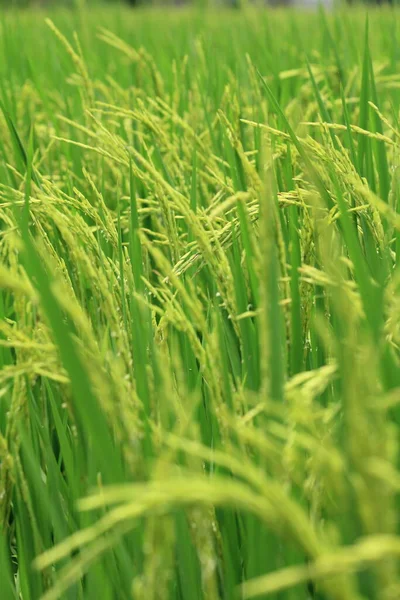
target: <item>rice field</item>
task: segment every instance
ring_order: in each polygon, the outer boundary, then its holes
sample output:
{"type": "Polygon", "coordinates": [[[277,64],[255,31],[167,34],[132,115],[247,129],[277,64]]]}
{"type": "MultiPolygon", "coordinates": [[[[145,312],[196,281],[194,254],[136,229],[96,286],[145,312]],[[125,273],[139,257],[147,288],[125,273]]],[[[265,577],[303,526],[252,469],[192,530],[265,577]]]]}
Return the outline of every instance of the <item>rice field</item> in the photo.
{"type": "Polygon", "coordinates": [[[82,2],[76,11],[53,9],[0,14],[0,564],[2,600],[140,600],[229,600],[254,598],[284,600],[397,600],[400,596],[400,445],[400,76],[399,11],[354,8],[331,13],[299,11],[130,10],[121,6],[89,9],[82,2]]]}

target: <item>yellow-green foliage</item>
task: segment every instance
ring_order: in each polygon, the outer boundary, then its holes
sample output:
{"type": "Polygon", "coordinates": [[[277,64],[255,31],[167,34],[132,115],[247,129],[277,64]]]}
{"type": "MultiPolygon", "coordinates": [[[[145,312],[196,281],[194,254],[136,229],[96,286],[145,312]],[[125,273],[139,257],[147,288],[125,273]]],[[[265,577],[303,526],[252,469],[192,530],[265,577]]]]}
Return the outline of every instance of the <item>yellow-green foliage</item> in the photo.
{"type": "Polygon", "coordinates": [[[400,227],[399,198],[400,81],[396,10],[372,12],[367,26],[362,10],[333,13],[148,11],[131,12],[121,7],[86,12],[83,3],[78,13],[12,13],[1,16],[0,99],[0,569],[7,599],[112,598],[206,600],[260,597],[290,600],[322,599],[394,599],[400,597],[399,466],[400,227]]]}

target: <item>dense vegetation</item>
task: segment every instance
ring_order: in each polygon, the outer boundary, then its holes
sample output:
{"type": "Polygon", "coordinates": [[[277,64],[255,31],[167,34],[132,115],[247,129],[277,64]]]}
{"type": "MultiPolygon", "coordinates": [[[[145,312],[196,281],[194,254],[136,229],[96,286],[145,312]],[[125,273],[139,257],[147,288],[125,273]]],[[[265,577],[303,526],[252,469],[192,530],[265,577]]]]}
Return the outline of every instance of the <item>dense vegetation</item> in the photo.
{"type": "Polygon", "coordinates": [[[359,600],[400,598],[399,472],[400,216],[399,140],[400,76],[399,13],[386,10],[365,14],[358,10],[334,14],[277,12],[214,13],[139,11],[118,8],[88,12],[53,11],[47,23],[43,12],[2,14],[0,37],[0,255],[0,563],[2,599],[92,599],[201,600],[248,598],[359,600]]]}

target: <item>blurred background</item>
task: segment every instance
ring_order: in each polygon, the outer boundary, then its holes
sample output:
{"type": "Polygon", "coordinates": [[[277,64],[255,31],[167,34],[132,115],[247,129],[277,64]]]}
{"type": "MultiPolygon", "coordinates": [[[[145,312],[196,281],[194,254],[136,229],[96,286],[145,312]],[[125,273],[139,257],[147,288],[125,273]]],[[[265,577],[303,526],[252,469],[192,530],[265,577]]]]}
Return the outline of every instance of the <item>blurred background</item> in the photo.
{"type": "Polygon", "coordinates": [[[73,8],[81,5],[112,4],[118,4],[132,6],[171,5],[179,6],[193,4],[203,6],[214,6],[218,7],[225,6],[239,8],[245,4],[281,6],[293,6],[316,7],[320,5],[327,7],[331,7],[335,4],[342,3],[355,4],[397,4],[397,0],[0,0],[0,6],[3,8],[16,8],[54,6],[54,5],[73,8]]]}

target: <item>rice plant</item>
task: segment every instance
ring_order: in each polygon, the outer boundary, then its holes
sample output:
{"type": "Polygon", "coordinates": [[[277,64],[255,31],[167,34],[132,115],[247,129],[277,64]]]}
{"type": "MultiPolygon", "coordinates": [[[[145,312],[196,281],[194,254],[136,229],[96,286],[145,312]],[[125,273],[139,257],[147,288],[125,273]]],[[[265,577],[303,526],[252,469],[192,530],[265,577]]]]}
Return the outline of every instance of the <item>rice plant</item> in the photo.
{"type": "Polygon", "coordinates": [[[82,599],[209,600],[232,599],[327,600],[396,599],[400,597],[399,471],[400,221],[400,88],[397,10],[339,10],[331,14],[247,9],[240,11],[136,10],[119,7],[88,9],[81,2],[78,9],[2,13],[1,17],[0,98],[0,563],[2,598],[29,600],[82,599]]]}

